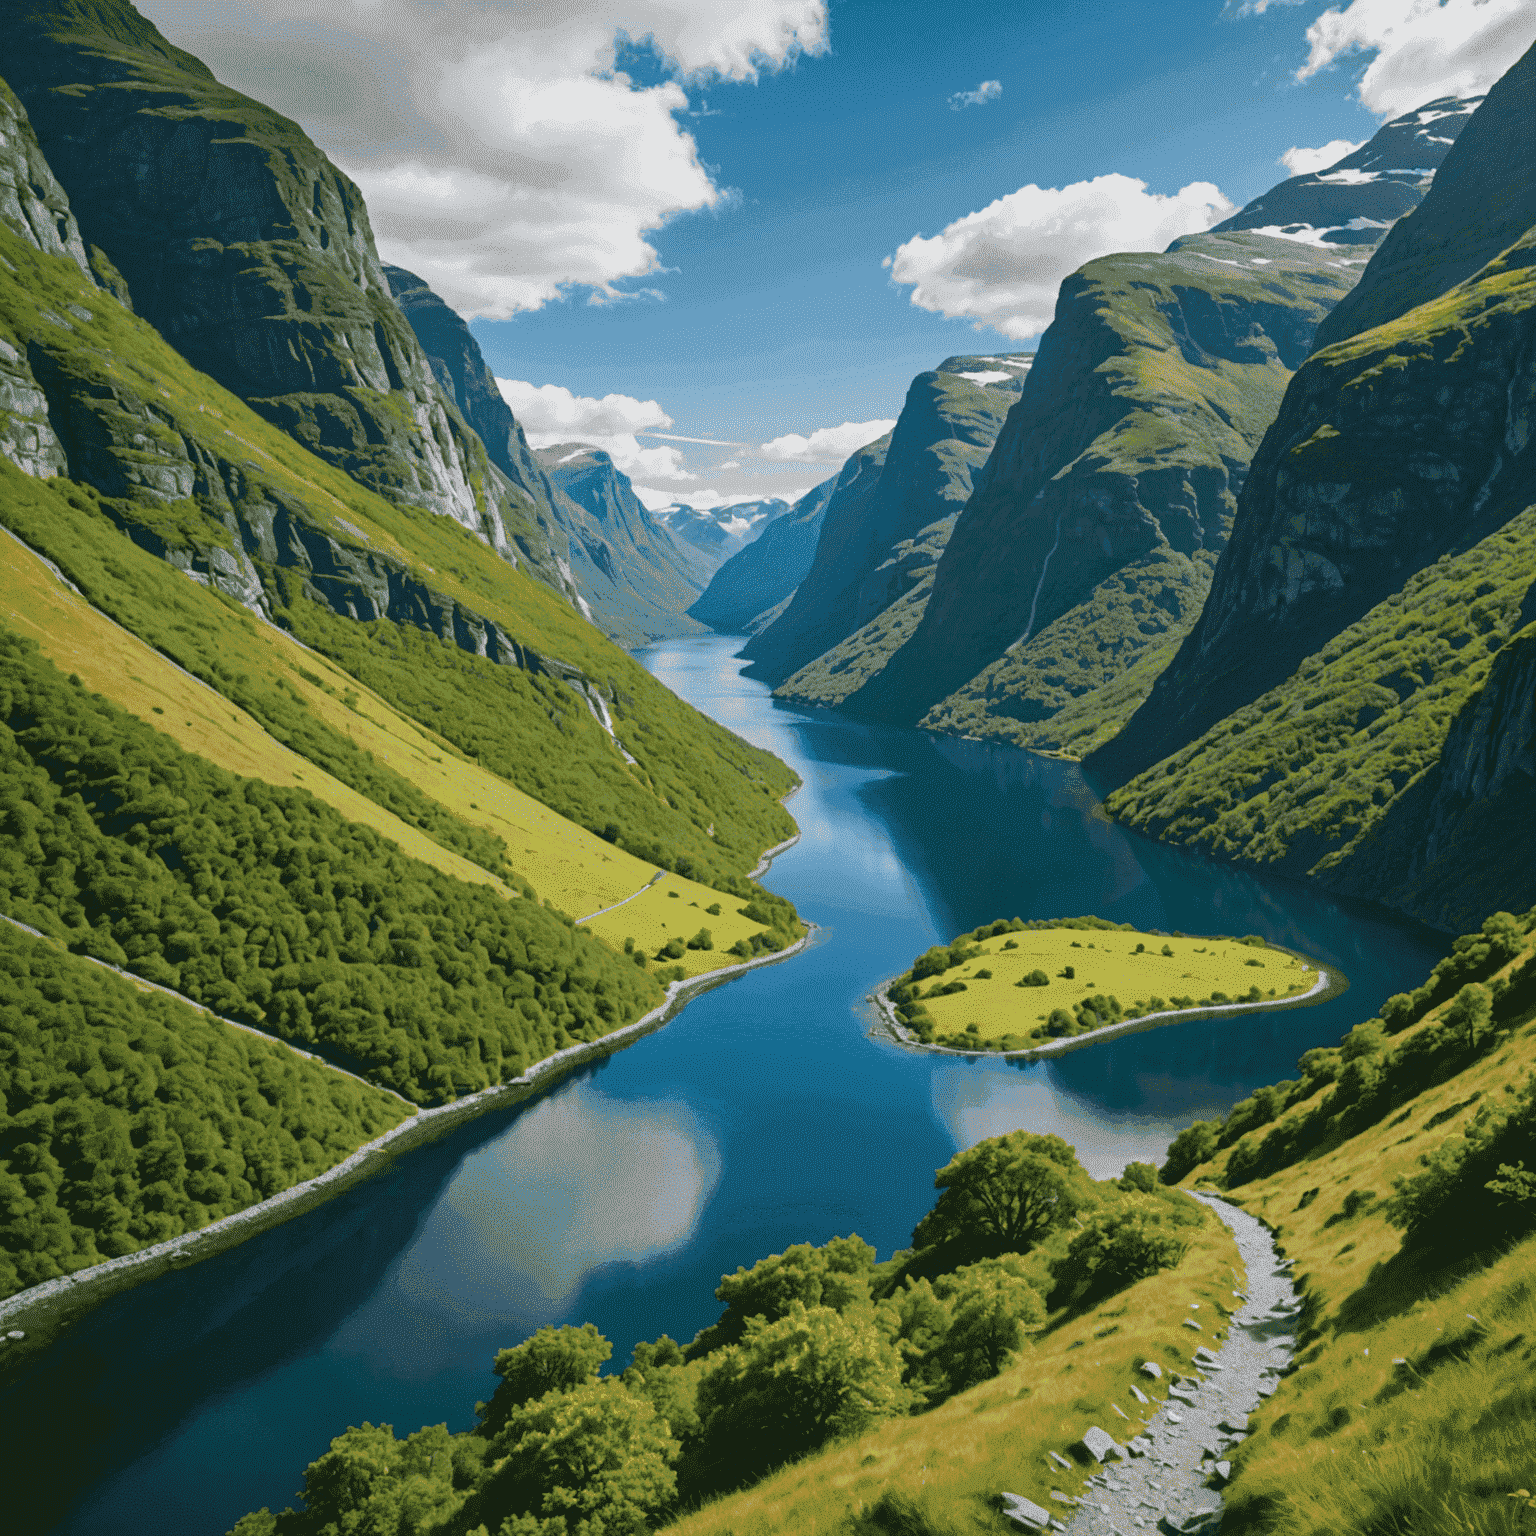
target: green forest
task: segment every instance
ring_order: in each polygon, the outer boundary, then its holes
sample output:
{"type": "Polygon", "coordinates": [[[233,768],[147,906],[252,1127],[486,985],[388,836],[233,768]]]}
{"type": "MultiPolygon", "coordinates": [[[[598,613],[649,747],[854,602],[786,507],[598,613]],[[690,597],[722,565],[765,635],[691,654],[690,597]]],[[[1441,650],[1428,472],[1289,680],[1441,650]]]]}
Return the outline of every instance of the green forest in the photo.
{"type": "Polygon", "coordinates": [[[0,1234],[0,1296],[204,1226],[322,1172],[402,1120],[409,1110],[395,1097],[304,1059],[277,1042],[237,1031],[163,994],[147,992],[43,940],[0,922],[0,1234]]]}
{"type": "Polygon", "coordinates": [[[434,1425],[397,1440],[392,1426],[365,1424],[340,1434],[305,1473],[301,1509],[253,1511],[236,1525],[233,1536],[323,1536],[351,1530],[378,1536],[635,1536],[718,1495],[752,1484],[781,1465],[888,1420],[923,1414],[1005,1369],[1039,1336],[1137,1281],[1180,1264],[1194,1235],[1213,1222],[1205,1209],[1182,1192],[1161,1187],[1152,1166],[1132,1164],[1120,1179],[1095,1183],[1062,1139],[1015,1130],[959,1153],[934,1175],[939,1197],[913,1233],[913,1246],[882,1262],[858,1236],[798,1244],[724,1277],[715,1294],[726,1310],[686,1347],[666,1337],[638,1345],[623,1373],[602,1375],[613,1348],[592,1324],[542,1329],[492,1361],[498,1384],[466,1433],[434,1425]]]}
{"type": "Polygon", "coordinates": [[[0,629],[0,900],[8,912],[83,952],[127,968],[222,1013],[318,1050],[422,1104],[440,1102],[519,1075],[528,1065],[575,1041],[596,1039],[656,1005],[662,991],[642,970],[526,897],[512,901],[431,870],[307,794],[236,777],[191,754],[61,674],[29,643],[0,629]]]}

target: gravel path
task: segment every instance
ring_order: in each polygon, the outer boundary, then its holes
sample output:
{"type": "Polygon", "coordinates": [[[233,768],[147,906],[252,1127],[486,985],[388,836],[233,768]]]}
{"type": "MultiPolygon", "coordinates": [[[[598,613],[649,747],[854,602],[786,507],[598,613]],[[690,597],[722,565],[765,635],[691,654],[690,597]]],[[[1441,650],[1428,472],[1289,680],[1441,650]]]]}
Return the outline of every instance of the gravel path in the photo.
{"type": "MultiPolygon", "coordinates": [[[[1141,1377],[1138,1388],[1151,1398],[1125,1461],[1111,1450],[1064,1528],[1068,1536],[1133,1536],[1138,1530],[1214,1534],[1220,1526],[1222,1501],[1216,1489],[1226,1478],[1228,1453],[1243,1437],[1249,1413],[1274,1390],[1278,1376],[1292,1358],[1299,1305],[1287,1263],[1278,1262],[1271,1233],[1255,1217],[1217,1197],[1198,1195],[1234,1233],[1247,1275],[1247,1292],[1233,1292],[1240,1303],[1226,1340],[1205,1367],[1199,1367],[1200,1335],[1190,1330],[1192,1369],[1186,1376],[1141,1377]]],[[[1189,1314],[1209,1336],[1212,1324],[1202,1308],[1189,1314]]],[[[1054,1499],[1051,1512],[1057,1522],[1067,1517],[1067,1507],[1054,1499]]],[[[1037,1524],[1015,1516],[1023,1529],[1040,1529],[1037,1524]]]]}

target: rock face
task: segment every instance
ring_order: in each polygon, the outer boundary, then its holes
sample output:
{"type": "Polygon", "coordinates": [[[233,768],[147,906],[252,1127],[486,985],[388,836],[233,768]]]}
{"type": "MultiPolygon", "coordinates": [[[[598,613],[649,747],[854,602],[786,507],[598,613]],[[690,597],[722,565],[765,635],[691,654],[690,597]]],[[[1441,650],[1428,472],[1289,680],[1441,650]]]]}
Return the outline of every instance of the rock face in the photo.
{"type": "MultiPolygon", "coordinates": [[[[1530,503],[1532,486],[1530,443],[1536,334],[1531,275],[1536,246],[1528,238],[1443,299],[1313,356],[1292,382],[1279,415],[1256,456],[1231,542],[1220,559],[1206,608],[1127,729],[1091,761],[1120,781],[1142,772],[1285,680],[1304,661],[1441,556],[1477,543],[1530,503]]],[[[1484,137],[1469,127],[1446,162],[1446,174],[1484,137]]],[[[1415,218],[1436,216],[1429,199],[1415,218]]],[[[1498,110],[1497,90],[1480,111],[1498,110]]]]}
{"type": "Polygon", "coordinates": [[[813,562],[826,509],[837,483],[835,477],[814,488],[792,506],[788,512],[768,522],[759,538],[732,556],[716,570],[704,592],[688,610],[690,616],[720,633],[755,633],[763,616],[785,604],[793,595],[813,562]]]}
{"type": "MultiPolygon", "coordinates": [[[[0,80],[0,221],[38,252],[70,258],[94,284],[95,280],[68,199],[44,159],[23,108],[5,83],[0,80]]],[[[68,457],[49,419],[48,402],[21,348],[9,341],[0,340],[0,452],[20,469],[35,476],[52,477],[67,472],[68,457]]]]}
{"type": "Polygon", "coordinates": [[[1320,352],[1298,375],[1261,452],[1205,612],[1138,716],[1089,767],[1143,769],[1107,801],[1110,812],[1142,830],[1210,853],[1313,878],[1456,932],[1498,907],[1523,910],[1532,895],[1522,747],[1536,532],[1536,227],[1473,278],[1394,321],[1320,352]]]}
{"type": "Polygon", "coordinates": [[[825,515],[814,561],[782,615],[743,649],[753,663],[747,673],[779,684],[853,634],[929,577],[955,516],[972,491],[973,475],[985,461],[1025,371],[1019,359],[956,357],[915,378],[879,462],[880,444],[871,444],[846,462],[825,515]]]}
{"type": "Polygon", "coordinates": [[[43,152],[68,194],[87,246],[99,247],[125,280],[135,307],[188,359],[316,453],[391,499],[448,515],[500,546],[506,544],[496,507],[484,484],[484,450],[439,390],[432,369],[388,289],[359,190],[321,154],[297,125],[218,83],[201,62],[172,46],[124,0],[58,5],[22,0],[0,12],[0,57],[36,128],[43,152]]]}
{"type": "Polygon", "coordinates": [[[568,529],[572,573],[592,609],[594,620],[610,634],[630,642],[699,631],[700,625],[686,616],[686,607],[697,598],[705,583],[705,562],[680,542],[639,501],[628,478],[617,470],[608,452],[574,442],[539,450],[533,457],[551,485],[554,513],[568,529]]]}
{"type": "Polygon", "coordinates": [[[1164,254],[1112,256],[1089,264],[1062,284],[1054,322],[938,565],[931,598],[917,630],[881,673],[847,701],[851,711],[1032,745],[1057,745],[1040,723],[1127,672],[1146,651],[1178,638],[1200,610],[1215,553],[1224,545],[1248,463],[1323,315],[1354,282],[1359,270],[1346,253],[1248,233],[1186,237],[1164,254]]]}
{"type": "Polygon", "coordinates": [[[1253,230],[1312,243],[1343,245],[1375,245],[1398,219],[1418,206],[1455,140],[1483,98],[1440,98],[1384,124],[1365,145],[1321,171],[1287,179],[1250,203],[1230,219],[1216,226],[1214,232],[1253,230]]]}
{"type": "Polygon", "coordinates": [[[1467,279],[1517,241],[1536,221],[1536,57],[1533,47],[1494,86],[1449,150],[1419,210],[1393,228],[1370,262],[1357,288],[1318,329],[1318,348],[1358,335],[1429,301],[1467,279]]]}

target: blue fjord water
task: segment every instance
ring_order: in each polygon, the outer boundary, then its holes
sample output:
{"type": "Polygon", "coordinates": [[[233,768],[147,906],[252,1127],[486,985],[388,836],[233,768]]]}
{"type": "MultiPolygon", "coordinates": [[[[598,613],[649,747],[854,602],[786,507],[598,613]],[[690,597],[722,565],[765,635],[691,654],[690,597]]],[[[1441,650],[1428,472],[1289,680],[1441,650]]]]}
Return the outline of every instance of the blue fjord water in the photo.
{"type": "Polygon", "coordinates": [[[10,1536],[53,1530],[100,1536],[219,1536],[248,1508],[291,1502],[305,1468],[347,1424],[390,1422],[401,1436],[428,1422],[463,1429],[492,1388],[491,1355],[545,1323],[594,1321],[613,1342],[618,1367],[639,1338],[689,1337],[718,1314],[718,1276],[790,1243],[857,1231],[884,1255],[903,1244],[932,1199],[931,1173],[962,1145],[1013,1128],[1060,1132],[1101,1178],[1132,1160],[1158,1159],[1173,1132],[1290,1073],[1303,1049],[1333,1042],[1391,993],[1416,983],[1447,947],[1439,937],[1294,884],[1236,871],[1132,837],[1106,820],[1076,768],[1021,753],[778,706],[731,659],[737,642],[713,637],[663,644],[642,657],[656,675],[699,708],[793,764],[806,784],[790,803],[803,835],[765,879],[820,927],[809,951],[705,994],[662,1031],[562,1082],[540,1100],[471,1123],[320,1209],[202,1264],[116,1298],[79,1326],[0,1398],[0,1478],[10,1536]],[[867,993],[929,944],[996,917],[1087,913],[1168,931],[1258,933],[1343,969],[1352,990],[1316,1008],[1162,1027],[1031,1066],[928,1056],[871,1037],[867,993]]]}

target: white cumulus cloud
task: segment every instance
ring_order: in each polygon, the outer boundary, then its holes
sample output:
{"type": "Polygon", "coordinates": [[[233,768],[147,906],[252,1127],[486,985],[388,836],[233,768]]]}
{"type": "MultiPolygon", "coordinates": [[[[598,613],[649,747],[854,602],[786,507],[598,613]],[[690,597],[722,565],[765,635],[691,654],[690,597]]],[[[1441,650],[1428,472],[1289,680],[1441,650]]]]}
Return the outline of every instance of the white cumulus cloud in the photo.
{"type": "Polygon", "coordinates": [[[577,396],[567,388],[553,384],[538,386],[526,381],[497,378],[498,388],[535,449],[566,443],[582,443],[608,451],[618,469],[625,474],[640,473],[654,479],[688,481],[698,478],[686,469],[683,451],[672,447],[641,447],[636,433],[673,426],[673,421],[655,400],[645,401],[615,393],[599,398],[577,396]]]}
{"type": "Polygon", "coordinates": [[[1004,90],[999,80],[988,80],[980,83],[975,89],[952,94],[948,99],[950,110],[959,111],[968,107],[984,105],[999,98],[1004,90]]]}
{"type": "Polygon", "coordinates": [[[605,298],[625,292],[614,285],[657,271],[661,264],[650,237],[675,215],[719,206],[726,198],[682,123],[691,105],[685,86],[716,80],[748,81],[828,45],[826,0],[455,0],[241,0],[144,0],[140,8],[170,39],[202,57],[221,79],[298,120],[365,192],[382,256],[417,273],[464,315],[500,318],[545,304],[573,286],[605,298]],[[641,89],[615,64],[620,37],[650,42],[674,76],[641,89]]]}
{"type": "Polygon", "coordinates": [[[933,237],[915,236],[885,261],[894,282],[912,287],[911,303],[949,317],[968,317],[1017,341],[1039,334],[1051,323],[1060,282],[1088,260],[1115,252],[1159,251],[1180,236],[1209,229],[1236,209],[1212,182],[1193,182],[1173,194],[1148,193],[1145,182],[1119,174],[1108,174],[1061,188],[1042,188],[1032,183],[954,222],[933,237]]]}
{"type": "Polygon", "coordinates": [[[1278,163],[1285,167],[1291,176],[1301,176],[1324,170],[1346,156],[1361,148],[1365,141],[1354,142],[1342,139],[1337,139],[1317,147],[1293,147],[1283,152],[1278,158],[1278,163]]]}
{"type": "Polygon", "coordinates": [[[793,433],[783,435],[763,444],[759,451],[763,457],[776,461],[841,463],[859,449],[881,437],[894,428],[895,420],[874,420],[858,423],[846,422],[838,426],[816,429],[807,436],[793,433]]]}
{"type": "Polygon", "coordinates": [[[1536,6],[1529,0],[1354,0],[1345,7],[1326,10],[1307,29],[1308,57],[1295,76],[1303,82],[1343,57],[1361,53],[1374,55],[1359,81],[1359,98],[1369,110],[1384,116],[1401,114],[1438,97],[1482,95],[1536,40],[1536,6]]]}

